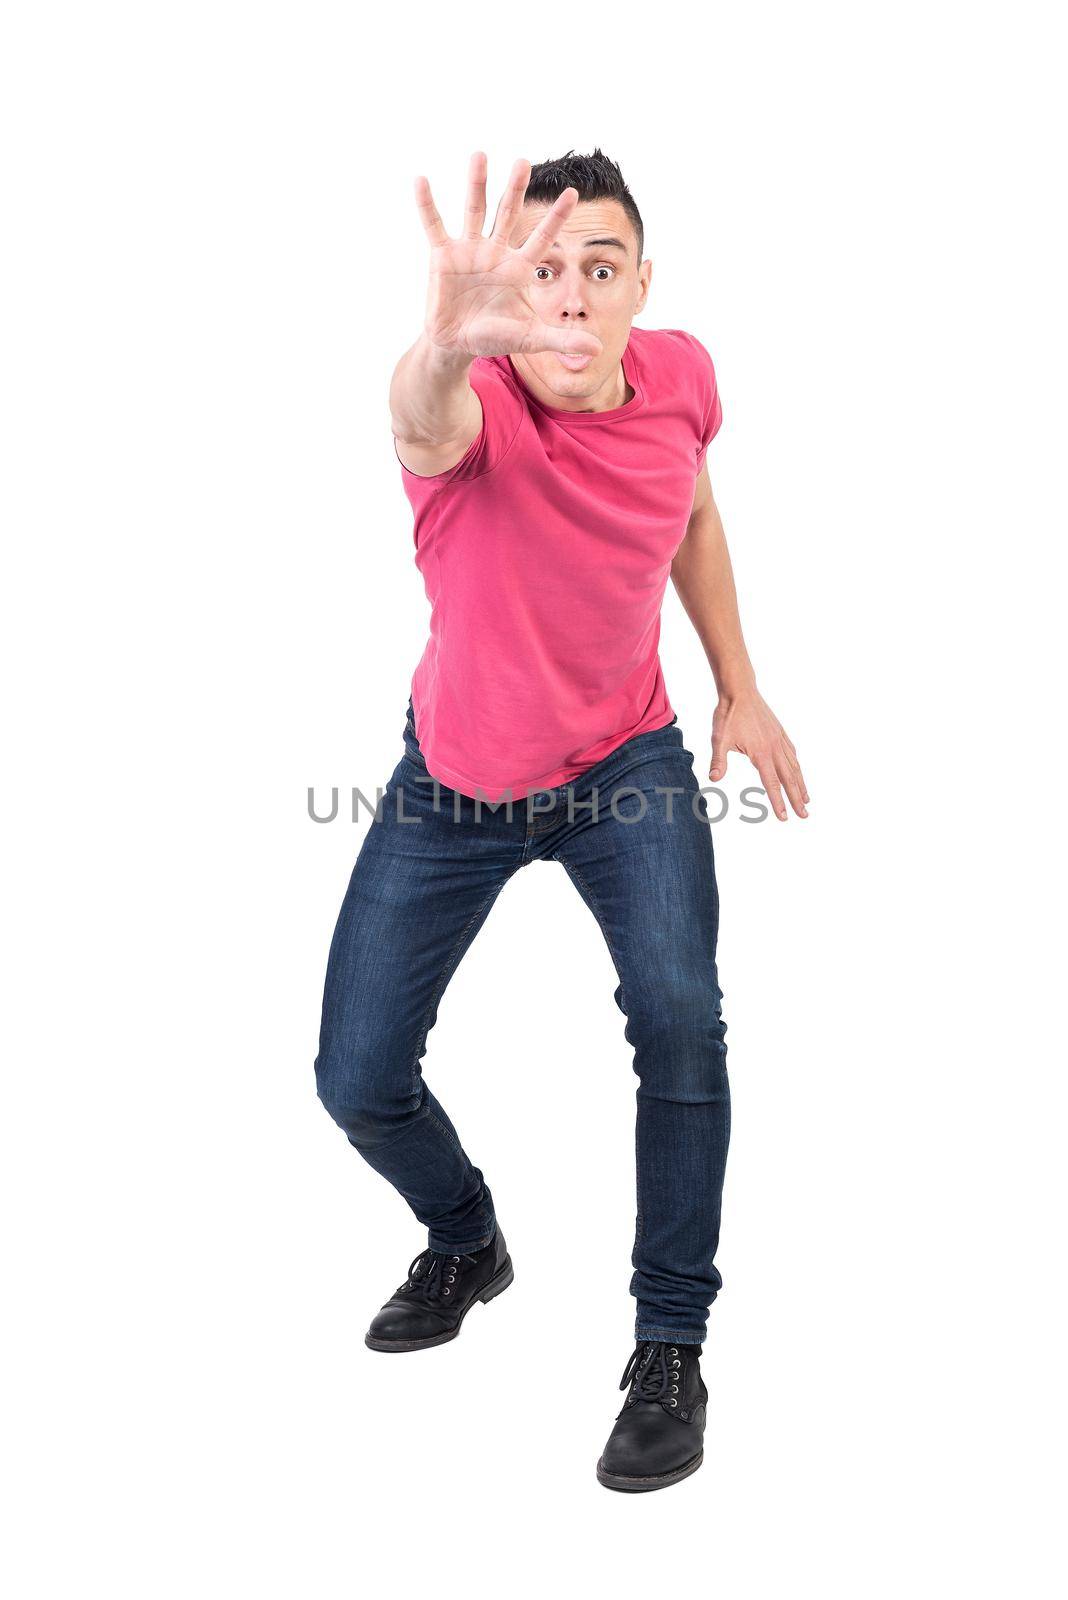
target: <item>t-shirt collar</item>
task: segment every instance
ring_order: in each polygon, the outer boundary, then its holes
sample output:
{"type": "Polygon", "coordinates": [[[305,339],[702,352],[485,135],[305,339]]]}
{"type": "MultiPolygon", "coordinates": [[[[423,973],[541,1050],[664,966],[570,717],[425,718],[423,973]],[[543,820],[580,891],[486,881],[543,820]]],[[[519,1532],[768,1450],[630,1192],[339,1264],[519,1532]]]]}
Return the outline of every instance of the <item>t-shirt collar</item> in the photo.
{"type": "Polygon", "coordinates": [[[510,356],[505,357],[509,369],[529,402],[549,417],[569,425],[590,425],[614,422],[631,414],[645,404],[644,393],[640,382],[631,342],[629,341],[622,354],[622,367],[627,382],[634,392],[630,400],[621,406],[602,411],[592,412],[575,411],[551,406],[544,403],[533,394],[513,364],[510,356]]]}

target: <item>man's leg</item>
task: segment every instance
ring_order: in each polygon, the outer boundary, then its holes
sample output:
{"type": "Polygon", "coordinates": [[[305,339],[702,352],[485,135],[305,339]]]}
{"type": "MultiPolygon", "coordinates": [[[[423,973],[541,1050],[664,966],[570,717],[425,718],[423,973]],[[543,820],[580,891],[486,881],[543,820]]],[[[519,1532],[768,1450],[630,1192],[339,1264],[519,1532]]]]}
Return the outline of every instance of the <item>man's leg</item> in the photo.
{"type": "Polygon", "coordinates": [[[449,1119],[422,1079],[421,1062],[444,988],[486,918],[499,891],[521,862],[522,830],[487,812],[476,823],[472,801],[462,801],[460,821],[453,820],[453,791],[442,787],[437,808],[417,742],[406,733],[406,752],[384,791],[380,819],[372,822],[357,859],[332,942],[326,979],[316,1077],[319,1097],[363,1158],[395,1187],[429,1231],[430,1250],[460,1256],[484,1248],[495,1234],[492,1199],[479,1170],[470,1162],[449,1119]],[[398,790],[404,791],[398,816],[398,790]]]}
{"type": "Polygon", "coordinates": [[[636,1097],[637,1216],[631,1289],[637,1301],[636,1344],[619,1385],[628,1393],[597,1465],[598,1481],[612,1489],[638,1493],[670,1486],[698,1470],[702,1461],[708,1394],[699,1368],[708,1308],[721,1286],[716,1264],[723,1178],[729,1135],[730,1108],[716,959],[718,900],[707,811],[680,731],[675,725],[634,738],[586,775],[574,799],[591,799],[586,785],[597,785],[598,818],[571,824],[551,852],[564,866],[601,926],[620,979],[614,997],[627,1019],[625,1031],[640,1082],[636,1097]]]}
{"type": "MultiPolygon", "coordinates": [[[[637,1213],[631,1290],[637,1300],[636,1339],[698,1346],[705,1337],[707,1312],[722,1283],[714,1262],[719,1236],[721,1197],[730,1126],[730,1104],[716,957],[718,898],[707,810],[679,729],[674,726],[638,737],[585,776],[598,780],[598,821],[579,821],[553,849],[601,926],[620,979],[614,998],[626,1017],[625,1037],[634,1048],[634,1069],[639,1078],[636,1127],[637,1213]]],[[[584,786],[576,785],[576,799],[588,798],[584,786]]]]}

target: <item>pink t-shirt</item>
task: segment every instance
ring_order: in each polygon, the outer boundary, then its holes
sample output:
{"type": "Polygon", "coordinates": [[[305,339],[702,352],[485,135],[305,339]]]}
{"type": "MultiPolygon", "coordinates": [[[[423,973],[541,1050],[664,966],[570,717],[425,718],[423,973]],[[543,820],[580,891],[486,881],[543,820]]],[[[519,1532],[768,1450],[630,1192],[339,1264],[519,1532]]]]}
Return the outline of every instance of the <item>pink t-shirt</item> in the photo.
{"type": "Polygon", "coordinates": [[[674,718],[658,656],[661,606],[673,558],[685,534],[705,450],[721,424],[721,410],[713,364],[702,344],[688,332],[633,328],[621,363],[634,397],[618,408],[589,414],[550,407],[535,399],[507,357],[475,359],[468,376],[482,403],[483,429],[460,462],[443,474],[423,478],[402,467],[404,487],[414,511],[415,558],[431,605],[430,637],[410,684],[417,736],[429,773],[452,789],[493,802],[567,784],[637,734],[667,726],[674,718]]]}

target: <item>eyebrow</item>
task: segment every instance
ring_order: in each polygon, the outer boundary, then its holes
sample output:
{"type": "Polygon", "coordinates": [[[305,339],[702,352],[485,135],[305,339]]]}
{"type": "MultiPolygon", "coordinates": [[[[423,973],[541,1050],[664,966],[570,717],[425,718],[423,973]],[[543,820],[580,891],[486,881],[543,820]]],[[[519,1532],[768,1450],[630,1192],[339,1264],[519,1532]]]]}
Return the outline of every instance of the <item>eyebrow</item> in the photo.
{"type": "MultiPolygon", "coordinates": [[[[601,250],[622,250],[622,253],[627,254],[627,247],[621,238],[614,238],[610,233],[607,238],[583,238],[581,247],[585,250],[594,250],[600,246],[601,250]]],[[[556,237],[550,245],[545,246],[545,254],[552,254],[554,250],[560,250],[560,241],[556,237]]]]}
{"type": "MultiPolygon", "coordinates": [[[[583,238],[581,247],[585,250],[595,250],[600,246],[601,250],[622,250],[622,253],[627,254],[627,247],[621,238],[613,238],[610,233],[608,238],[583,238]]],[[[560,250],[560,240],[556,238],[545,250],[545,254],[552,254],[554,250],[560,250]]]]}

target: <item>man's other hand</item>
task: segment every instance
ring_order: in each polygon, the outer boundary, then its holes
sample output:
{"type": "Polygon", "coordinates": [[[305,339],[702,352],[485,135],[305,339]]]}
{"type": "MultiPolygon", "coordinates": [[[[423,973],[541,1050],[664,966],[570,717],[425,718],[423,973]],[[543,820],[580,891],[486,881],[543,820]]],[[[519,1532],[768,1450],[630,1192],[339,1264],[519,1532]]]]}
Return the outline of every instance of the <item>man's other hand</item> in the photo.
{"type": "Polygon", "coordinates": [[[787,814],[782,792],[784,788],[796,816],[806,819],[809,794],[798,762],[796,749],[772,711],[754,687],[733,695],[721,695],[714,717],[712,737],[712,758],[709,776],[712,782],[719,782],[726,774],[729,751],[736,751],[748,757],[757,770],[776,816],[785,822],[787,814]]]}

